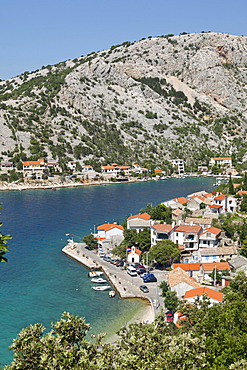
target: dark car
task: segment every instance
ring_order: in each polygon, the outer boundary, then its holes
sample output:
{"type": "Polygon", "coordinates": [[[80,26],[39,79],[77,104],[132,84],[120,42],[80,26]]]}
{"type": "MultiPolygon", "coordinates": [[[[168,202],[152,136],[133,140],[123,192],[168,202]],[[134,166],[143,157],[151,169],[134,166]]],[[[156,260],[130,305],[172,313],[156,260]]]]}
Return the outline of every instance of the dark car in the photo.
{"type": "Polygon", "coordinates": [[[141,291],[145,293],[148,293],[149,291],[148,287],[145,285],[141,285],[140,288],[141,291]]]}
{"type": "Polygon", "coordinates": [[[157,279],[154,274],[148,274],[143,277],[143,282],[147,283],[148,282],[157,282],[157,279]]]}
{"type": "Polygon", "coordinates": [[[132,263],[131,266],[132,266],[137,269],[137,268],[142,267],[144,267],[140,264],[142,263],[137,262],[136,263],[132,263]]]}
{"type": "Polygon", "coordinates": [[[141,267],[139,268],[136,269],[136,270],[139,275],[144,274],[142,273],[146,273],[146,269],[141,267]]]}
{"type": "Polygon", "coordinates": [[[122,261],[118,261],[120,262],[116,263],[116,266],[119,267],[123,267],[124,266],[124,262],[122,261]]]}

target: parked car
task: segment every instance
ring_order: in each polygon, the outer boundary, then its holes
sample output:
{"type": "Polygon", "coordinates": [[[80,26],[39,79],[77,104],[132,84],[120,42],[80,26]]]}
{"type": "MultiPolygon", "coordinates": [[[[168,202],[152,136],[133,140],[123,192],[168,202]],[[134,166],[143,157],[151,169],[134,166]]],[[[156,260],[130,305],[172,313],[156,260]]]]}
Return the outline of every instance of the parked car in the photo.
{"type": "Polygon", "coordinates": [[[130,276],[135,277],[133,276],[137,276],[137,274],[136,269],[132,266],[128,266],[127,268],[127,272],[130,276]]]}
{"type": "Polygon", "coordinates": [[[148,293],[149,291],[148,287],[145,285],[141,285],[140,288],[141,291],[145,293],[148,293]]]}
{"type": "Polygon", "coordinates": [[[143,282],[147,283],[148,282],[157,282],[157,279],[154,274],[148,274],[143,277],[143,282]]]}
{"type": "Polygon", "coordinates": [[[142,277],[149,275],[147,274],[149,273],[145,272],[139,275],[141,276],[139,277],[144,278],[142,277]]]}
{"type": "Polygon", "coordinates": [[[110,256],[104,256],[103,259],[105,261],[110,262],[111,260],[110,256]]]}
{"type": "Polygon", "coordinates": [[[120,262],[116,263],[116,266],[119,267],[123,267],[124,266],[124,262],[122,261],[118,261],[120,262]]]}
{"type": "Polygon", "coordinates": [[[139,275],[144,274],[142,273],[146,273],[146,269],[141,267],[139,268],[136,269],[136,270],[139,275]]]}
{"type": "Polygon", "coordinates": [[[131,266],[133,266],[135,268],[144,267],[140,264],[142,263],[137,262],[136,263],[132,263],[131,266]]]}

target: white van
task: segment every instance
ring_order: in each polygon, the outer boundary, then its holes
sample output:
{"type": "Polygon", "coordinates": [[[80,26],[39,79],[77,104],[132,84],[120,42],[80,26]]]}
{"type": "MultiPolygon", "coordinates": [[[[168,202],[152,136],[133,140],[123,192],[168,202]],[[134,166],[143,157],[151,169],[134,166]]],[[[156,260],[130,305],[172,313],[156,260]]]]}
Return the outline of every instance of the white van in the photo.
{"type": "Polygon", "coordinates": [[[132,276],[137,276],[138,275],[136,269],[132,266],[128,266],[127,268],[127,272],[130,276],[134,277],[132,276]]]}

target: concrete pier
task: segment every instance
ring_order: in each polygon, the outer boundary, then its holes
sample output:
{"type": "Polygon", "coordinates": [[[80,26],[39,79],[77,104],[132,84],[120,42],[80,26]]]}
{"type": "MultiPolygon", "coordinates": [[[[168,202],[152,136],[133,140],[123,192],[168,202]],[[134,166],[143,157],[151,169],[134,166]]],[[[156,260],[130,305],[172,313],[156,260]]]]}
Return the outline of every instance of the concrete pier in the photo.
{"type": "MultiPolygon", "coordinates": [[[[97,255],[95,250],[88,250],[85,243],[75,243],[71,241],[62,249],[63,253],[64,253],[73,259],[79,262],[89,269],[99,270],[103,271],[105,275],[121,298],[133,298],[144,299],[151,307],[151,314],[148,320],[153,322],[154,318],[163,306],[163,299],[160,295],[160,291],[158,287],[159,283],[148,283],[149,293],[142,293],[138,286],[143,285],[142,279],[138,276],[134,277],[129,276],[126,271],[110,263],[105,261],[97,255]]],[[[160,282],[165,279],[164,272],[158,271],[158,275],[155,271],[156,277],[160,282]]]]}

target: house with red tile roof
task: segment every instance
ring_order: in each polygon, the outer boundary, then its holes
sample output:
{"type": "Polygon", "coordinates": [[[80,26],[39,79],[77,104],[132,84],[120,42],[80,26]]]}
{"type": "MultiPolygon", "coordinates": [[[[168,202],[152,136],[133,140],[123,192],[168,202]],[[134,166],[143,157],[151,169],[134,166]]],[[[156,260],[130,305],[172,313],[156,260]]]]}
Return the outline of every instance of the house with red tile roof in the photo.
{"type": "Polygon", "coordinates": [[[214,199],[213,206],[212,204],[211,209],[215,209],[217,208],[213,207],[214,205],[221,206],[221,208],[219,207],[218,209],[220,210],[219,213],[235,213],[237,209],[238,206],[237,199],[231,195],[225,194],[220,194],[214,197],[214,199]]]}
{"type": "Polygon", "coordinates": [[[178,208],[177,208],[173,210],[172,211],[172,221],[174,221],[176,225],[180,222],[182,221],[184,213],[184,211],[178,208]]]}
{"type": "Polygon", "coordinates": [[[143,214],[138,214],[131,216],[127,218],[127,229],[135,229],[138,231],[136,232],[142,231],[145,227],[150,228],[151,224],[151,218],[149,214],[147,213],[141,213],[143,214]]]}
{"type": "Polygon", "coordinates": [[[43,173],[45,168],[46,168],[45,163],[43,158],[42,158],[35,161],[28,161],[22,162],[23,166],[24,177],[32,177],[34,174],[38,179],[42,178],[43,173]]]}
{"type": "Polygon", "coordinates": [[[177,244],[183,245],[184,246],[184,250],[195,251],[193,250],[198,250],[199,244],[199,237],[203,230],[201,226],[195,226],[180,224],[182,225],[176,226],[173,230],[172,237],[172,241],[177,244]]]}
{"type": "Polygon", "coordinates": [[[173,263],[172,268],[175,269],[179,267],[185,271],[186,272],[188,276],[192,277],[197,280],[198,280],[198,276],[200,275],[200,263],[173,263]]]}
{"type": "Polygon", "coordinates": [[[220,239],[221,233],[221,229],[214,227],[209,227],[211,228],[204,229],[202,233],[200,234],[199,243],[199,248],[205,248],[214,247],[214,248],[219,246],[220,245],[221,237],[220,239]]]}
{"type": "Polygon", "coordinates": [[[215,166],[213,165],[217,165],[219,167],[232,167],[232,161],[231,157],[214,157],[210,159],[210,165],[215,166]]]}
{"type": "Polygon", "coordinates": [[[214,280],[208,275],[211,274],[214,270],[215,269],[219,271],[229,271],[230,273],[230,266],[228,262],[214,262],[210,263],[201,263],[200,266],[200,273],[202,281],[208,282],[207,281],[211,282],[214,280]]]}
{"type": "Polygon", "coordinates": [[[210,288],[203,286],[205,287],[201,287],[193,289],[186,291],[185,295],[184,296],[184,300],[185,300],[191,303],[194,303],[197,298],[198,297],[202,297],[203,295],[209,298],[211,304],[219,303],[223,301],[223,293],[220,292],[210,288]]]}
{"type": "Polygon", "coordinates": [[[95,236],[98,240],[98,244],[102,247],[104,252],[106,253],[122,242],[124,238],[123,233],[124,229],[121,225],[113,224],[103,224],[97,227],[97,234],[95,234],[95,236]]]}
{"type": "Polygon", "coordinates": [[[136,263],[140,262],[141,258],[142,251],[137,248],[133,246],[132,246],[130,251],[127,251],[127,261],[129,264],[136,263]]]}
{"type": "Polygon", "coordinates": [[[168,284],[170,288],[171,291],[175,291],[178,297],[181,298],[185,295],[186,291],[194,288],[198,288],[201,286],[193,278],[189,277],[189,276],[182,268],[178,267],[173,270],[168,272],[168,284]]]}
{"type": "Polygon", "coordinates": [[[151,246],[158,244],[156,243],[163,240],[171,239],[171,235],[172,231],[174,228],[174,226],[169,224],[153,224],[155,225],[151,226],[151,246]]]}

